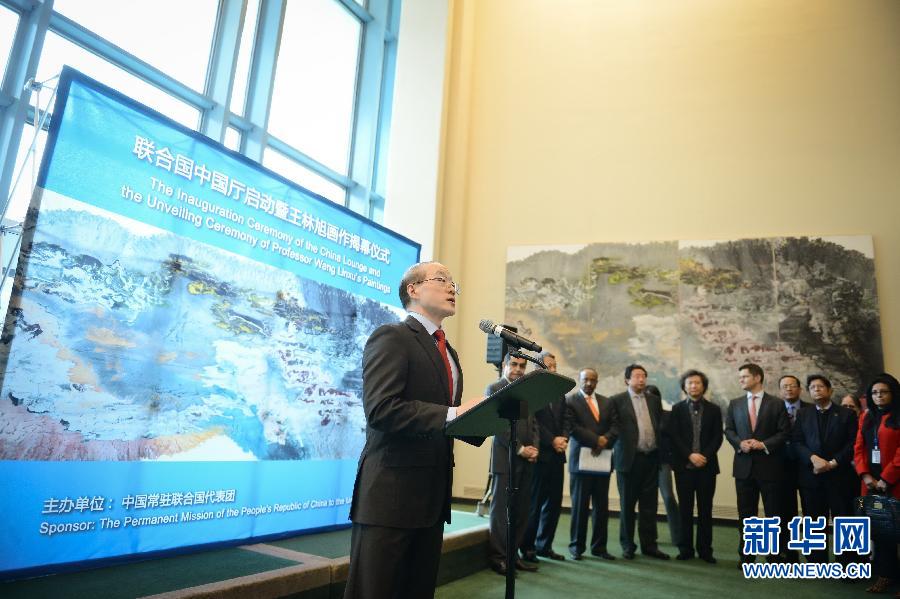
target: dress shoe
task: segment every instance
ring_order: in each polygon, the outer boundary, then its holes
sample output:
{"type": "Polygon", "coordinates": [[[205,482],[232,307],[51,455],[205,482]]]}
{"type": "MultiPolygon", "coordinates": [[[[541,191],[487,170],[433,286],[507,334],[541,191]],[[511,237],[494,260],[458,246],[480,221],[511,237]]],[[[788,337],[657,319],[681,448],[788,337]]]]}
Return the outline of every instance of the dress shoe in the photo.
{"type": "Polygon", "coordinates": [[[632,549],[627,549],[623,551],[623,558],[627,560],[633,560],[635,557],[635,551],[632,549]]]}
{"type": "Polygon", "coordinates": [[[708,555],[704,556],[700,556],[700,559],[710,564],[716,564],[717,562],[716,558],[711,555],[708,555]]]}
{"type": "Polygon", "coordinates": [[[539,561],[537,557],[536,552],[532,550],[522,552],[522,560],[528,562],[534,563],[538,563],[539,561]]]}
{"type": "Polygon", "coordinates": [[[694,555],[692,552],[689,552],[683,551],[678,553],[676,557],[676,559],[680,561],[684,561],[693,559],[694,555]]]}
{"type": "Polygon", "coordinates": [[[524,571],[534,572],[538,570],[538,566],[533,564],[529,564],[518,558],[515,565],[516,569],[524,571]]]}
{"type": "Polygon", "coordinates": [[[591,551],[592,555],[596,557],[611,561],[615,561],[616,558],[607,551],[595,552],[591,551]]]}
{"type": "Polygon", "coordinates": [[[657,548],[645,551],[642,550],[642,554],[646,556],[664,560],[668,560],[671,559],[669,555],[661,551],[657,548]]]}
{"type": "Polygon", "coordinates": [[[507,572],[506,563],[504,562],[500,562],[490,561],[490,568],[502,576],[506,576],[507,572]]]}
{"type": "Polygon", "coordinates": [[[570,551],[570,556],[572,560],[576,561],[580,561],[584,558],[582,558],[582,554],[570,551]]]}
{"type": "Polygon", "coordinates": [[[875,583],[865,589],[867,593],[875,593],[877,594],[886,593],[893,582],[893,580],[886,577],[881,576],[876,579],[875,583]]]}
{"type": "Polygon", "coordinates": [[[566,559],[564,555],[557,553],[551,549],[544,552],[537,553],[537,556],[545,558],[550,558],[548,559],[559,561],[563,561],[566,559]]]}

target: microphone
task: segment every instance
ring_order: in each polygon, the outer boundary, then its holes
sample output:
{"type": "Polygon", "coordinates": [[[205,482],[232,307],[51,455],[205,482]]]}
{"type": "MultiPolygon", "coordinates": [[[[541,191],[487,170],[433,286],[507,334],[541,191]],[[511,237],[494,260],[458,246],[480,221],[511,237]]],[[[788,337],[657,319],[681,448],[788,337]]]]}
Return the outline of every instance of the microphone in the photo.
{"type": "Polygon", "coordinates": [[[519,348],[534,352],[539,352],[543,349],[539,344],[520,336],[516,333],[500,325],[496,325],[490,320],[485,319],[480,321],[479,328],[484,332],[501,338],[506,341],[509,345],[519,348]]]}

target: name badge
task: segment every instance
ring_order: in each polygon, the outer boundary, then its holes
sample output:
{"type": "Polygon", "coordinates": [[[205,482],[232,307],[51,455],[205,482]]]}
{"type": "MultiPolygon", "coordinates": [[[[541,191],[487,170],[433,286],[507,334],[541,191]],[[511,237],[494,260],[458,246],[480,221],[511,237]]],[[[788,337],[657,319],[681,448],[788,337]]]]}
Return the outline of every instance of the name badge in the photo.
{"type": "Polygon", "coordinates": [[[880,450],[876,449],[872,449],[871,463],[874,464],[880,464],[881,462],[880,450]]]}

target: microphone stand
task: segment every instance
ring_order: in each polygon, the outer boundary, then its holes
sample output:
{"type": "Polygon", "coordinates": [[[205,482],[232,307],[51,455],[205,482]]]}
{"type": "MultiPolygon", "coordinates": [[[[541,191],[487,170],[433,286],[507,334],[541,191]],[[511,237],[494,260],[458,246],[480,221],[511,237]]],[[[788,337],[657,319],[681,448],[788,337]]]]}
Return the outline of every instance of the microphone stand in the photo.
{"type": "MultiPolygon", "coordinates": [[[[510,436],[508,448],[509,478],[506,489],[507,499],[507,508],[506,513],[507,523],[506,556],[506,584],[505,599],[514,599],[515,593],[516,564],[518,557],[518,549],[516,545],[516,532],[514,524],[516,520],[516,498],[521,490],[517,488],[515,475],[516,469],[517,424],[520,419],[528,417],[528,407],[523,401],[507,403],[499,411],[499,417],[509,420],[510,428],[510,436]]],[[[534,358],[517,349],[509,352],[510,356],[523,359],[532,362],[543,369],[547,368],[540,358],[534,358]]]]}

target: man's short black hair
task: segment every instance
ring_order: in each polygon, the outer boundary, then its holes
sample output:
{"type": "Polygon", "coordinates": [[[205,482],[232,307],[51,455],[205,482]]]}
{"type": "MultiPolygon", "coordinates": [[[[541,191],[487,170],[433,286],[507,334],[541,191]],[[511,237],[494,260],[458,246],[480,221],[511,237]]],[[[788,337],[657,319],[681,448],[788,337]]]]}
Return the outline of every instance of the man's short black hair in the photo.
{"type": "Polygon", "coordinates": [[[524,359],[519,356],[513,356],[512,352],[507,352],[504,356],[503,355],[502,364],[506,365],[510,363],[511,358],[524,359]]]}
{"type": "Polygon", "coordinates": [[[708,388],[709,381],[706,374],[698,370],[694,369],[690,369],[682,374],[680,378],[680,386],[682,390],[686,393],[685,385],[687,379],[695,376],[699,376],[701,380],[703,387],[703,393],[705,394],[708,388]]]}
{"type": "Polygon", "coordinates": [[[832,384],[830,380],[826,376],[822,374],[809,374],[806,379],[806,385],[808,389],[812,382],[818,380],[824,383],[827,388],[830,389],[832,388],[832,384]]]}
{"type": "Polygon", "coordinates": [[[751,375],[760,377],[760,383],[764,382],[764,373],[761,367],[754,363],[745,363],[738,368],[739,372],[744,369],[748,370],[751,375]]]}
{"type": "Polygon", "coordinates": [[[631,377],[633,371],[637,369],[642,370],[646,376],[648,374],[646,368],[639,364],[631,364],[625,368],[625,380],[629,380],[631,377]]]}

